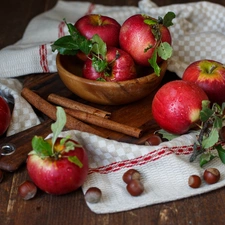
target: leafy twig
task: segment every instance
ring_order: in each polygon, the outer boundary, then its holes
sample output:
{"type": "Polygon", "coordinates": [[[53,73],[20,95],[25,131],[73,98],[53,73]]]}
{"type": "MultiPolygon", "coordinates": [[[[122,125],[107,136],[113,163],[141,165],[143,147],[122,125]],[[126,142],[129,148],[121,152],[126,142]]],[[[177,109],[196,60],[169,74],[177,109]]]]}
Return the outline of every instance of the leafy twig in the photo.
{"type": "Polygon", "coordinates": [[[223,103],[221,107],[217,103],[213,103],[212,107],[210,109],[210,102],[205,100],[202,103],[202,109],[200,113],[201,126],[200,127],[200,132],[198,136],[197,141],[198,142],[194,143],[194,148],[193,153],[190,158],[190,162],[193,162],[200,154],[200,166],[202,166],[210,161],[214,158],[216,157],[212,150],[217,150],[219,158],[220,158],[223,163],[225,163],[225,150],[223,150],[222,145],[219,145],[220,138],[219,133],[223,126],[223,122],[225,118],[224,113],[225,103],[223,103]]]}

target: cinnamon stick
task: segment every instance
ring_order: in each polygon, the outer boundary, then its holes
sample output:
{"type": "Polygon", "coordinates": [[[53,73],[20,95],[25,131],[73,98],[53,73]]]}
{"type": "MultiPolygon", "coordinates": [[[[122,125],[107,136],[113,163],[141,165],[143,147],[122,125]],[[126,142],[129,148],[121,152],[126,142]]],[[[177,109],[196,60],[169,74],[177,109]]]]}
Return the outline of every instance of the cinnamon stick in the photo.
{"type": "Polygon", "coordinates": [[[90,124],[96,125],[100,127],[104,128],[118,132],[134,137],[138,138],[141,136],[142,132],[142,130],[141,129],[130,126],[123,124],[107,119],[102,118],[95,115],[84,112],[78,110],[70,109],[65,109],[65,112],[70,115],[82,121],[84,121],[90,124]]]}
{"type": "MultiPolygon", "coordinates": [[[[55,106],[51,104],[29,89],[27,88],[23,88],[21,94],[28,102],[40,111],[46,115],[53,120],[56,121],[56,110],[57,112],[56,106],[55,106]]],[[[86,124],[67,114],[67,119],[65,127],[71,130],[77,130],[90,133],[95,134],[102,137],[107,138],[106,135],[105,135],[92,127],[86,124]]]]}
{"type": "Polygon", "coordinates": [[[48,101],[66,108],[78,110],[85,112],[101,117],[105,118],[109,118],[111,115],[111,113],[103,110],[98,109],[94,107],[89,106],[73,100],[60,96],[56,94],[50,94],[48,97],[48,101]]]}

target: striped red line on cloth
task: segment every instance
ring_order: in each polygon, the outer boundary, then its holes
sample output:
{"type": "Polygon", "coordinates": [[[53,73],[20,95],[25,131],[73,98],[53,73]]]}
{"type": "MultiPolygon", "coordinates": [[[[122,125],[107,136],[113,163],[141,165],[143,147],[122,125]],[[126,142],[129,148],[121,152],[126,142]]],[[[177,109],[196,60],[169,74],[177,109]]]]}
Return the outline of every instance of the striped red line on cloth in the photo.
{"type": "Polygon", "coordinates": [[[48,66],[47,53],[47,48],[46,44],[42,44],[44,45],[40,45],[39,48],[40,64],[44,73],[49,73],[50,71],[48,66]]]}
{"type": "Polygon", "coordinates": [[[89,6],[88,11],[87,10],[86,15],[91,14],[95,8],[95,4],[91,3],[89,6]]]}
{"type": "Polygon", "coordinates": [[[191,146],[183,146],[168,148],[170,147],[163,147],[160,149],[150,152],[147,154],[143,156],[138,157],[133,159],[121,161],[119,162],[115,162],[108,165],[96,168],[90,168],[89,170],[89,174],[95,173],[106,174],[114,172],[119,170],[123,168],[130,168],[130,167],[143,165],[150,162],[158,160],[163,157],[173,154],[180,155],[188,155],[192,153],[193,149],[193,145],[189,145],[191,146]]]}

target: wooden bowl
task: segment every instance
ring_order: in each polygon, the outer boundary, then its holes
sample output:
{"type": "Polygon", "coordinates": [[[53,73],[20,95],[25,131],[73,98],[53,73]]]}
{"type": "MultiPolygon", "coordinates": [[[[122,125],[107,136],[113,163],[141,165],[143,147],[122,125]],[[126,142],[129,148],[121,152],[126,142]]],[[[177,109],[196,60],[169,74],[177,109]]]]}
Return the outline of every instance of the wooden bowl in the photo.
{"type": "Polygon", "coordinates": [[[105,105],[118,105],[130,103],[141,99],[145,97],[155,90],[159,85],[164,75],[167,68],[167,62],[165,61],[160,65],[161,69],[161,75],[157,76],[150,67],[142,68],[138,69],[138,74],[140,74],[138,78],[126,81],[114,82],[107,82],[90,80],[82,77],[83,62],[75,56],[71,56],[63,55],[58,54],[56,58],[56,62],[58,73],[62,81],[69,90],[80,97],[90,102],[105,105]]]}

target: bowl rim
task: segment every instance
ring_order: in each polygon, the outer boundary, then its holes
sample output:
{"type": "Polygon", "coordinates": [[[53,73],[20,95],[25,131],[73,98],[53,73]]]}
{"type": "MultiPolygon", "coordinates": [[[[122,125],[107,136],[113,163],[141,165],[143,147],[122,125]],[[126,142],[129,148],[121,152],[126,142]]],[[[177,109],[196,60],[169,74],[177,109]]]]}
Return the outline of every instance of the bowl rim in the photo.
{"type": "MultiPolygon", "coordinates": [[[[71,77],[74,79],[78,80],[94,85],[104,84],[105,86],[119,85],[123,86],[124,85],[139,82],[137,83],[141,83],[147,79],[147,80],[153,76],[155,76],[161,79],[161,78],[159,77],[163,75],[161,73],[160,76],[157,76],[154,72],[150,74],[140,77],[123,81],[112,81],[114,82],[101,81],[93,80],[82,77],[72,73],[63,66],[60,59],[62,58],[60,57],[69,56],[67,55],[63,55],[59,53],[58,53],[56,57],[56,62],[57,70],[62,70],[65,74],[66,72],[67,76],[71,77]]],[[[161,71],[162,71],[167,68],[167,61],[163,60],[160,65],[161,71]]],[[[74,56],[70,55],[72,56],[70,57],[76,57],[74,56]]]]}

